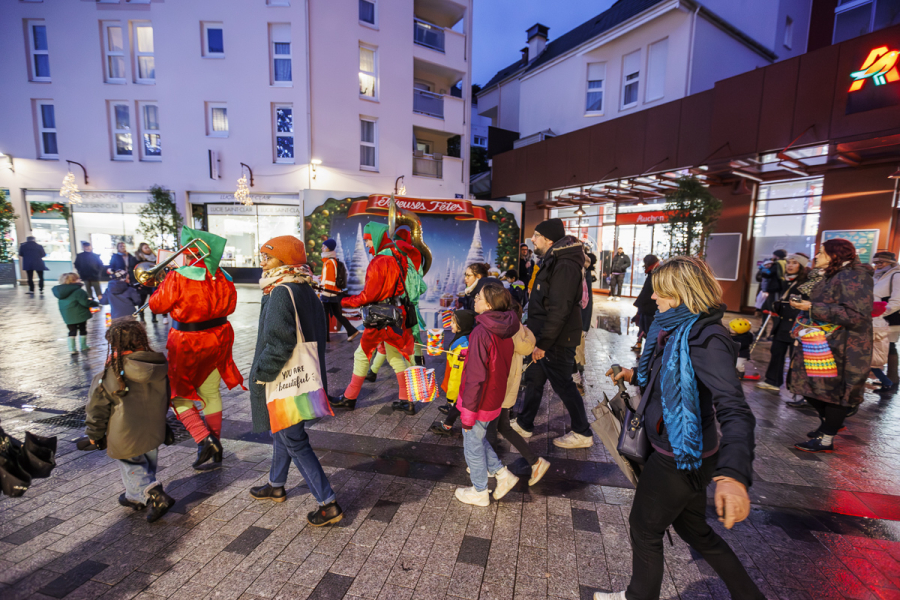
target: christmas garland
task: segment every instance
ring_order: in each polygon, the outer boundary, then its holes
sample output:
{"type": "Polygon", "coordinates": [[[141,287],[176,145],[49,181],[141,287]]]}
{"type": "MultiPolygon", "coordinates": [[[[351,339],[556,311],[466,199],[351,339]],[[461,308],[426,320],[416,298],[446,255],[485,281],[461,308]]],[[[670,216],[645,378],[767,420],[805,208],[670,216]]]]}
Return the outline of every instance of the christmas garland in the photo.
{"type": "Polygon", "coordinates": [[[520,229],[513,214],[503,208],[497,211],[490,206],[484,206],[489,220],[498,224],[498,242],[495,261],[495,265],[503,272],[518,268],[518,264],[520,237],[520,229]]]}
{"type": "Polygon", "coordinates": [[[69,220],[69,208],[67,205],[60,203],[52,203],[30,202],[30,211],[32,216],[36,213],[46,214],[59,213],[65,220],[69,220]]]}

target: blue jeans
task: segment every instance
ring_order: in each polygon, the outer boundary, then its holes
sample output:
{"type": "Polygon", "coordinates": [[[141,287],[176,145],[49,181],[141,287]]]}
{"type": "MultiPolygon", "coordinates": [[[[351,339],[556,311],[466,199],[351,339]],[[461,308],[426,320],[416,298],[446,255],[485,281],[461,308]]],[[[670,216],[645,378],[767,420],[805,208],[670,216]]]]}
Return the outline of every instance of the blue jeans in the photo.
{"type": "Polygon", "coordinates": [[[302,475],[314,497],[321,506],[335,501],[336,496],[318,459],[310,445],[308,435],[305,430],[303,421],[273,434],[274,441],[272,467],[271,465],[269,484],[274,487],[283,487],[286,482],[290,464],[292,460],[302,475]]]}
{"type": "Polygon", "coordinates": [[[125,498],[133,502],[147,504],[149,497],[147,491],[157,485],[156,476],[158,461],[158,450],[154,449],[144,454],[130,459],[119,459],[118,461],[125,490],[125,498]]]}
{"type": "Polygon", "coordinates": [[[480,492],[486,490],[488,486],[488,474],[494,475],[504,467],[491,446],[485,437],[489,422],[485,421],[476,421],[471,430],[463,429],[464,453],[467,465],[470,470],[470,478],[475,489],[480,492]]]}

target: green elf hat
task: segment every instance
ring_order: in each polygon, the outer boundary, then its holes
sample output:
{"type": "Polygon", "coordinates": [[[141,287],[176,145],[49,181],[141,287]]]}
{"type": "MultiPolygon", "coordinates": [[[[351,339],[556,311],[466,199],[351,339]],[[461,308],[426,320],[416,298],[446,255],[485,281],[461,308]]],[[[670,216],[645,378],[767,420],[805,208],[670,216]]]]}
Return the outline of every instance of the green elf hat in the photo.
{"type": "MultiPolygon", "coordinates": [[[[224,238],[205,231],[193,229],[185,226],[181,232],[181,246],[185,245],[197,237],[209,246],[209,255],[204,258],[203,262],[196,266],[186,266],[176,269],[177,273],[191,280],[204,281],[208,270],[210,275],[214,275],[219,266],[227,240],[224,238]]],[[[202,250],[206,251],[204,244],[196,244],[191,247],[199,246],[202,250]]],[[[226,278],[231,280],[230,276],[225,274],[226,278]]]]}
{"type": "Polygon", "coordinates": [[[375,254],[379,254],[386,250],[388,251],[392,244],[386,244],[384,242],[390,242],[388,235],[388,228],[386,224],[370,221],[364,226],[364,238],[373,240],[375,254]],[[384,243],[385,247],[381,247],[384,243]]]}

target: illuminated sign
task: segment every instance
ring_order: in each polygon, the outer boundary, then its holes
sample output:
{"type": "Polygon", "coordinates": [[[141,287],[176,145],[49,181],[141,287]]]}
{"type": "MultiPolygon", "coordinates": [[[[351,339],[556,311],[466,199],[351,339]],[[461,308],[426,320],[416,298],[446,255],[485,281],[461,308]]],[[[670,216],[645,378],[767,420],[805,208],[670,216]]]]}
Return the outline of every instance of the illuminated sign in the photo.
{"type": "Polygon", "coordinates": [[[871,78],[875,85],[879,86],[889,82],[894,82],[900,80],[900,75],[896,66],[900,52],[894,50],[890,52],[886,46],[882,46],[871,51],[859,70],[850,74],[854,80],[848,92],[853,92],[861,90],[866,80],[871,78]]]}
{"type": "Polygon", "coordinates": [[[900,85],[885,85],[900,82],[900,50],[891,50],[898,47],[898,43],[891,43],[873,48],[860,46],[854,56],[849,57],[851,69],[849,75],[852,81],[846,96],[846,111],[847,115],[900,105],[900,85]]]}

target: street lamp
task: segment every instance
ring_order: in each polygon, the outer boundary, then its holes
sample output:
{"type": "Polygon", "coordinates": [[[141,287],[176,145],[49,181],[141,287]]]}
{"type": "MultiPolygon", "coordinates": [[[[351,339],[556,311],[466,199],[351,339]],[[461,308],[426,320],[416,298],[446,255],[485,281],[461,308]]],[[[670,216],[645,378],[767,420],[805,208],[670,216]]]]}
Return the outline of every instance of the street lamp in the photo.
{"type": "Polygon", "coordinates": [[[403,196],[406,194],[406,190],[404,182],[404,176],[400,176],[395,180],[394,193],[395,196],[403,196]]]}
{"type": "Polygon", "coordinates": [[[316,168],[317,165],[321,165],[322,163],[321,159],[314,158],[310,160],[311,168],[311,177],[314,181],[316,178],[317,173],[316,168]]]}
{"type": "Polygon", "coordinates": [[[88,178],[85,167],[78,162],[66,160],[69,166],[69,170],[63,180],[62,186],[60,190],[60,196],[67,198],[72,205],[81,203],[81,194],[76,182],[75,177],[71,170],[71,165],[74,164],[82,168],[83,172],[85,186],[88,182],[88,178]]]}
{"type": "Polygon", "coordinates": [[[242,175],[237,182],[237,188],[234,194],[235,200],[239,201],[244,205],[250,206],[253,205],[250,195],[247,176],[242,172],[245,167],[250,174],[249,186],[252,187],[254,184],[252,171],[249,166],[241,162],[242,175]]]}

